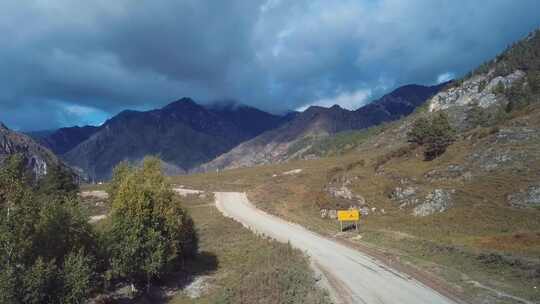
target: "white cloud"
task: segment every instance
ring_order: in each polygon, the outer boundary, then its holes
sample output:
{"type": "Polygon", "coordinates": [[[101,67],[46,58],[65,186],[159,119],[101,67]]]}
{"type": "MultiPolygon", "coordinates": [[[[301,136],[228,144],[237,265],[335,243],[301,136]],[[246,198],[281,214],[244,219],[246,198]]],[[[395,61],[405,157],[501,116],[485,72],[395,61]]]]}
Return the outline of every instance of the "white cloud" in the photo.
{"type": "Polygon", "coordinates": [[[449,81],[455,78],[455,74],[450,72],[444,72],[446,73],[439,74],[437,77],[436,83],[438,84],[449,81]]]}
{"type": "Polygon", "coordinates": [[[356,91],[348,92],[339,92],[336,96],[328,98],[322,98],[314,101],[297,109],[297,111],[303,111],[311,106],[317,106],[330,107],[334,105],[338,105],[346,109],[351,110],[355,110],[364,105],[367,104],[372,93],[371,89],[361,89],[356,91]]]}

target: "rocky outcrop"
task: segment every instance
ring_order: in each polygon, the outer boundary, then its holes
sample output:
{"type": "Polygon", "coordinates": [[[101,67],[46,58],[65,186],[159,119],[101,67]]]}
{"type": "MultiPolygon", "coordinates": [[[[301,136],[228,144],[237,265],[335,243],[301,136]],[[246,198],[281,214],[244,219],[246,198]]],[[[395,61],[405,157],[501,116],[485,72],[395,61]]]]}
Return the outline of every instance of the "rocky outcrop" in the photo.
{"type": "Polygon", "coordinates": [[[540,184],[535,184],[537,185],[532,185],[527,188],[515,193],[508,195],[507,199],[510,205],[514,207],[520,207],[518,208],[529,207],[540,207],[540,184]]]}
{"type": "Polygon", "coordinates": [[[405,187],[398,187],[394,188],[394,189],[390,195],[390,198],[394,201],[398,203],[400,208],[404,208],[408,206],[412,206],[417,205],[419,201],[417,197],[417,193],[418,189],[415,187],[411,186],[407,186],[405,187]]]}
{"type": "Polygon", "coordinates": [[[413,216],[426,216],[434,214],[443,212],[449,209],[453,205],[452,194],[455,191],[451,190],[435,189],[426,196],[423,203],[417,206],[413,210],[413,216]]]}
{"type": "Polygon", "coordinates": [[[495,170],[507,168],[511,168],[516,169],[524,165],[524,161],[527,156],[525,152],[509,148],[495,147],[491,147],[486,149],[482,149],[478,151],[471,154],[468,159],[472,164],[478,167],[483,171],[490,172],[495,170]]]}
{"type": "Polygon", "coordinates": [[[0,123],[0,165],[9,155],[18,154],[22,156],[27,168],[33,173],[34,178],[38,179],[46,175],[50,166],[59,164],[60,162],[52,152],[37,143],[28,136],[11,130],[4,125],[0,123]]]}
{"type": "Polygon", "coordinates": [[[453,87],[438,93],[429,100],[429,111],[432,112],[448,109],[455,106],[459,106],[476,105],[482,108],[487,108],[495,104],[501,103],[504,101],[503,97],[495,92],[500,83],[506,88],[510,87],[515,81],[522,79],[525,75],[524,71],[517,70],[512,73],[503,77],[501,76],[490,78],[492,73],[476,75],[466,80],[459,86],[453,87]]]}

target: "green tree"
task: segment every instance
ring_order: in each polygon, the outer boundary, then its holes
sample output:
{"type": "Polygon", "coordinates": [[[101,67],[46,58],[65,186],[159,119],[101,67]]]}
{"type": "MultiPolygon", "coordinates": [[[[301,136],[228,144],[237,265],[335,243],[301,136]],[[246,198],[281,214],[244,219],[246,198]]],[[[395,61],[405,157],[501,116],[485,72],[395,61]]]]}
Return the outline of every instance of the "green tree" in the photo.
{"type": "Polygon", "coordinates": [[[449,123],[448,118],[444,112],[440,112],[431,120],[430,127],[430,131],[426,139],[426,143],[425,148],[424,155],[427,160],[431,160],[439,156],[445,152],[448,146],[450,146],[455,140],[455,131],[449,123]]]}
{"type": "Polygon", "coordinates": [[[30,303],[34,304],[58,302],[58,284],[59,286],[57,268],[54,260],[46,262],[40,257],[38,257],[35,263],[25,272],[23,280],[24,292],[23,299],[23,303],[30,303]]]}
{"type": "Polygon", "coordinates": [[[439,112],[429,119],[425,118],[419,118],[413,123],[412,128],[408,133],[408,140],[419,145],[424,147],[424,156],[426,160],[431,160],[439,156],[445,152],[448,146],[449,146],[455,141],[455,131],[449,123],[447,115],[443,112],[439,112]]]}
{"type": "Polygon", "coordinates": [[[67,168],[59,164],[50,165],[47,173],[38,183],[37,191],[39,195],[47,196],[60,197],[70,197],[72,198],[76,196],[79,190],[78,184],[75,182],[75,178],[74,173],[67,168]]]}
{"type": "Polygon", "coordinates": [[[65,260],[63,265],[62,278],[63,287],[62,294],[62,303],[71,303],[73,304],[84,303],[88,297],[94,281],[95,273],[94,269],[92,266],[94,262],[81,248],[79,251],[70,253],[65,260]]]}
{"type": "Polygon", "coordinates": [[[169,267],[175,266],[186,257],[195,253],[197,249],[197,239],[193,226],[193,222],[187,213],[174,200],[174,196],[170,186],[161,172],[161,163],[159,159],[148,156],[143,162],[142,168],[136,169],[132,168],[115,170],[115,176],[117,184],[113,189],[112,213],[111,217],[112,223],[110,234],[111,240],[111,265],[116,275],[128,279],[131,283],[149,288],[152,280],[166,272],[169,267]]]}
{"type": "Polygon", "coordinates": [[[413,122],[411,130],[407,133],[408,138],[409,142],[411,142],[415,143],[419,145],[423,145],[430,131],[430,121],[426,118],[424,117],[420,117],[413,122]]]}
{"type": "Polygon", "coordinates": [[[63,288],[63,282],[61,278],[66,257],[69,253],[84,248],[86,253],[93,249],[94,244],[92,231],[87,221],[80,211],[77,201],[65,195],[73,190],[69,187],[61,186],[45,195],[37,195],[32,182],[26,178],[22,157],[13,156],[9,158],[5,164],[0,169],[0,297],[1,303],[59,303],[63,288]]]}
{"type": "Polygon", "coordinates": [[[113,170],[113,172],[111,180],[108,185],[106,190],[109,196],[109,201],[114,201],[114,197],[118,191],[119,188],[121,183],[126,177],[128,175],[132,172],[132,168],[127,161],[123,161],[118,164],[117,164],[113,170]]]}

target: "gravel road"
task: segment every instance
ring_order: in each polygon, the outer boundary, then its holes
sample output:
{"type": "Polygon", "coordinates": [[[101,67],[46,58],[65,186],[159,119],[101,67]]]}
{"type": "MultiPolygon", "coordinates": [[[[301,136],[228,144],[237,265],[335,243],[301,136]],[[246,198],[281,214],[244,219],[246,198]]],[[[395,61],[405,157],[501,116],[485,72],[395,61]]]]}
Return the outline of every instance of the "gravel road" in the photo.
{"type": "Polygon", "coordinates": [[[345,303],[388,304],[392,303],[405,304],[445,304],[456,303],[412,278],[388,267],[369,256],[312,232],[302,227],[266,213],[258,209],[251,204],[244,193],[228,192],[217,192],[216,197],[216,206],[224,215],[232,218],[258,233],[264,234],[282,242],[289,242],[295,247],[307,253],[323,272],[334,289],[334,293],[339,295],[339,301],[345,303]]]}

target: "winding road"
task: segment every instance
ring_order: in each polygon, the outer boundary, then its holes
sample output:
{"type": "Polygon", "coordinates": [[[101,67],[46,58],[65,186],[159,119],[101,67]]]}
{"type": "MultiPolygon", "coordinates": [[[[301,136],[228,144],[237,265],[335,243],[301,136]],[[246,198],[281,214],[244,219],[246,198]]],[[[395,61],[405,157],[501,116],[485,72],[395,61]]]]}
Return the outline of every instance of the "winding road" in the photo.
{"type": "Polygon", "coordinates": [[[302,227],[266,213],[258,209],[250,203],[244,193],[230,192],[216,192],[216,207],[226,216],[230,217],[258,233],[266,235],[282,242],[290,242],[292,246],[307,253],[319,269],[323,272],[333,288],[339,301],[345,303],[386,304],[394,303],[401,304],[456,304],[456,303],[416,280],[398,271],[392,269],[371,257],[362,253],[312,232],[302,227]]]}

